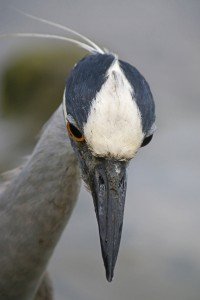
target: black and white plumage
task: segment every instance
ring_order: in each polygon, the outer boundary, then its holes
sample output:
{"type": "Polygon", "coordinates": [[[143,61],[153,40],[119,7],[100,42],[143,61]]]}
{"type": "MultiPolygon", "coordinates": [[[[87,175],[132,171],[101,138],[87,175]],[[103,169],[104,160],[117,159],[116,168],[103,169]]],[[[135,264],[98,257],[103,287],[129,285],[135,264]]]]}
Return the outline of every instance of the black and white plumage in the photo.
{"type": "Polygon", "coordinates": [[[76,65],[67,81],[64,103],[66,119],[69,117],[69,121],[73,122],[83,132],[87,142],[94,154],[98,156],[108,156],[122,160],[131,159],[143,141],[145,137],[151,136],[154,130],[155,116],[155,110],[153,98],[149,87],[143,76],[131,65],[118,59],[114,54],[102,54],[96,53],[88,56],[82,60],[76,65]]]}
{"type": "MultiPolygon", "coordinates": [[[[104,51],[88,39],[76,33],[79,36],[83,38],[85,43],[63,37],[62,40],[71,41],[92,52],[75,65],[67,81],[62,104],[49,122],[42,135],[32,155],[17,176],[9,183],[7,187],[0,195],[0,204],[2,244],[3,245],[0,258],[0,295],[4,300],[15,299],[23,300],[32,299],[44,285],[44,273],[50,257],[75,204],[79,190],[80,182],[80,170],[83,179],[91,191],[93,199],[98,223],[102,253],[108,281],[112,280],[120,243],[127,182],[126,175],[126,168],[129,162],[135,155],[140,147],[144,146],[151,140],[155,127],[155,108],[153,98],[149,87],[143,76],[131,65],[118,59],[116,55],[104,51]],[[10,288],[14,286],[14,291],[10,288]]],[[[42,34],[32,34],[18,33],[17,36],[25,36],[42,37],[42,34]]],[[[63,26],[31,16],[50,25],[63,26]]],[[[56,36],[44,35],[48,38],[56,36]]],[[[70,30],[64,26],[64,30],[70,30]]]]}
{"type": "Polygon", "coordinates": [[[144,78],[134,67],[127,63],[119,60],[116,55],[106,53],[104,54],[94,53],[82,59],[74,68],[67,81],[63,101],[64,115],[68,124],[78,131],[79,135],[84,137],[84,142],[79,142],[71,138],[72,145],[76,153],[81,167],[83,179],[88,185],[92,191],[99,227],[102,252],[106,269],[107,279],[112,281],[114,266],[116,261],[121,235],[126,188],[126,167],[129,160],[133,158],[140,147],[150,140],[155,129],[155,110],[153,98],[148,85],[144,78]]]}

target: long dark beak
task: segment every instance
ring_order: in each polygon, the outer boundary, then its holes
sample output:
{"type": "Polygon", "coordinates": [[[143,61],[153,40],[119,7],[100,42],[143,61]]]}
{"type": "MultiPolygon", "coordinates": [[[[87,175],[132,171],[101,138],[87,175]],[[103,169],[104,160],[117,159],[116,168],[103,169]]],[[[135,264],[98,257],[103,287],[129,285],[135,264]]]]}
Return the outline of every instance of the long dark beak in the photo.
{"type": "Polygon", "coordinates": [[[106,271],[106,276],[108,281],[111,282],[113,277],[114,269],[118,254],[121,236],[123,221],[124,208],[126,192],[126,163],[112,160],[106,160],[102,159],[96,167],[94,172],[94,176],[91,188],[93,196],[94,203],[98,224],[99,229],[100,239],[102,254],[106,271]]]}

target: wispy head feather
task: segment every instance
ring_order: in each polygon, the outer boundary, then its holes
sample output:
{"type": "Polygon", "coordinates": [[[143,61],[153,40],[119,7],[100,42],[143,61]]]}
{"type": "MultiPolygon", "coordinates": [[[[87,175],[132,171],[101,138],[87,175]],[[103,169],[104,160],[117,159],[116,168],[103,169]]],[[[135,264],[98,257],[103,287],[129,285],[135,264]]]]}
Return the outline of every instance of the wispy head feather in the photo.
{"type": "Polygon", "coordinates": [[[66,36],[56,35],[52,34],[38,33],[23,33],[21,32],[0,34],[0,38],[13,37],[21,37],[26,38],[28,37],[52,39],[60,40],[73,43],[91,53],[97,52],[102,54],[105,53],[100,47],[88,38],[81,34],[67,27],[57,23],[29,14],[12,6],[11,7],[11,8],[18,12],[27,17],[38,21],[66,31],[69,33],[73,34],[73,35],[82,39],[82,41],[78,40],[74,38],[70,38],[66,36]]]}
{"type": "Polygon", "coordinates": [[[29,37],[36,38],[51,39],[64,41],[73,43],[86,50],[92,53],[95,52],[97,52],[97,50],[88,45],[77,40],[61,36],[57,35],[48,34],[34,33],[21,33],[17,32],[19,33],[14,33],[2,34],[1,33],[0,38],[13,37],[17,38],[18,37],[25,38],[29,37]]]}

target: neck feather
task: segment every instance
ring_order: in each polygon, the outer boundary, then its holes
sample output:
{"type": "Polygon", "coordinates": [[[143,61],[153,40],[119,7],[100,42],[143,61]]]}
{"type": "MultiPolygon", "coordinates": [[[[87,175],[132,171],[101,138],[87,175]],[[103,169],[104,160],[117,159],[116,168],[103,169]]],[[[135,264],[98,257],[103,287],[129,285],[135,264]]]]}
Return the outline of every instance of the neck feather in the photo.
{"type": "Polygon", "coordinates": [[[23,300],[32,298],[39,284],[53,250],[68,220],[77,198],[80,182],[80,177],[78,165],[68,137],[66,132],[65,123],[61,107],[60,106],[47,125],[32,155],[20,173],[8,186],[4,193],[0,195],[0,228],[1,232],[0,279],[0,299],[19,299],[23,300]]]}

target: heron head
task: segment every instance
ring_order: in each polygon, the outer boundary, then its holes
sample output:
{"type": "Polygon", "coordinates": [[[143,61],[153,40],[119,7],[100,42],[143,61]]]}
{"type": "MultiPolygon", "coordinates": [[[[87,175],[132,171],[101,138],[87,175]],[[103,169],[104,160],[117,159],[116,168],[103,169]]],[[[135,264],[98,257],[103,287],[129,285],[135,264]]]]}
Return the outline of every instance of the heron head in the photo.
{"type": "Polygon", "coordinates": [[[118,59],[114,54],[102,54],[96,53],[83,58],[73,69],[67,81],[63,102],[63,106],[67,128],[71,143],[79,162],[83,179],[91,191],[93,199],[98,223],[102,253],[108,281],[111,281],[113,277],[113,272],[117,257],[120,243],[127,183],[126,174],[126,169],[129,162],[135,155],[139,148],[149,143],[152,137],[154,131],[155,113],[154,101],[148,85],[144,78],[134,67],[127,63],[118,59]]]}

